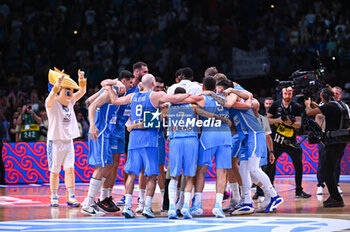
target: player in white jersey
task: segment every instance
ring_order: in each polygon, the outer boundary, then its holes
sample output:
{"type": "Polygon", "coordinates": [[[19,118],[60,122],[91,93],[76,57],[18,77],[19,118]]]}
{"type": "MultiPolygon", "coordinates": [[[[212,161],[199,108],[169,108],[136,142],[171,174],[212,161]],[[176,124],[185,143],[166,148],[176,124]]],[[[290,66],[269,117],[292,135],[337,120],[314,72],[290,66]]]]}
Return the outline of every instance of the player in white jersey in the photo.
{"type": "Polygon", "coordinates": [[[55,69],[55,71],[51,70],[49,72],[49,90],[50,92],[45,102],[46,109],[49,123],[47,137],[47,147],[48,163],[50,171],[51,206],[55,207],[59,207],[59,198],[57,193],[59,185],[59,173],[63,164],[65,175],[65,184],[67,189],[66,196],[67,204],[70,206],[79,207],[80,203],[76,200],[75,193],[75,187],[74,164],[75,159],[73,141],[74,138],[80,137],[80,134],[77,121],[73,107],[76,101],[78,101],[86,92],[86,79],[84,79],[84,72],[78,71],[79,81],[79,86],[66,74],[55,69]],[[73,94],[73,89],[78,89],[79,91],[73,94]]]}

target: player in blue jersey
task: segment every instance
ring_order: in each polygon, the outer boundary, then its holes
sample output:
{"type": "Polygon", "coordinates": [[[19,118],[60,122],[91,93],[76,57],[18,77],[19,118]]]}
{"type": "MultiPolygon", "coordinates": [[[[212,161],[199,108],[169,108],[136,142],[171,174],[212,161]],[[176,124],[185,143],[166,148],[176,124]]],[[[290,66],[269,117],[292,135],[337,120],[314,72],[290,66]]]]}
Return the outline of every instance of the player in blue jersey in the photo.
{"type": "MultiPolygon", "coordinates": [[[[212,212],[217,217],[226,217],[222,210],[222,204],[224,189],[225,191],[227,169],[231,169],[231,162],[227,162],[227,160],[231,160],[231,136],[230,127],[225,123],[214,124],[212,123],[207,123],[210,119],[203,117],[203,121],[202,132],[200,140],[200,147],[197,165],[198,165],[197,169],[195,189],[195,197],[194,204],[192,204],[191,213],[194,216],[203,214],[202,205],[202,194],[205,182],[205,175],[208,167],[213,165],[212,160],[215,155],[216,163],[216,172],[217,176],[216,191],[216,202],[212,212]]],[[[228,109],[221,106],[210,96],[204,95],[206,96],[192,96],[184,101],[186,103],[194,103],[201,107],[206,111],[217,114],[225,118],[229,119],[229,113],[228,109]]],[[[215,91],[216,85],[216,80],[212,77],[206,77],[203,81],[203,90],[212,92],[215,91]]],[[[234,93],[229,96],[230,101],[229,102],[230,106],[235,102],[237,97],[234,93]]]]}
{"type": "MultiPolygon", "coordinates": [[[[243,145],[246,146],[246,153],[239,153],[240,166],[239,170],[242,179],[244,196],[243,202],[237,205],[231,215],[248,214],[255,212],[252,203],[250,189],[252,180],[257,185],[263,189],[266,196],[269,200],[264,212],[274,212],[278,206],[283,203],[283,199],[277,193],[270,182],[268,177],[259,167],[260,159],[266,152],[266,140],[265,133],[262,128],[251,109],[247,110],[234,110],[234,115],[233,120],[237,127],[238,123],[243,131],[242,136],[244,136],[242,140],[243,145]]],[[[235,93],[235,89],[230,88],[224,91],[227,93],[235,93]]]]}
{"type": "MultiPolygon", "coordinates": [[[[139,89],[139,84],[143,76],[148,73],[148,68],[147,64],[141,61],[139,61],[133,64],[133,72],[134,80],[132,86],[128,91],[127,94],[137,92],[139,92],[140,88],[139,89]]],[[[145,199],[145,189],[146,185],[144,185],[143,190],[140,190],[139,195],[140,198],[145,199]]],[[[125,196],[123,196],[117,203],[117,205],[125,205],[125,196]]],[[[125,128],[124,130],[124,134],[125,134],[124,138],[126,145],[128,142],[129,137],[129,133],[125,132],[125,128]]],[[[127,178],[128,174],[123,171],[123,177],[124,185],[125,185],[127,178]]],[[[139,183],[145,183],[146,178],[143,177],[139,178],[139,183]]],[[[130,104],[125,111],[128,114],[130,114],[130,104]]],[[[126,162],[128,156],[126,151],[125,154],[125,160],[126,162]]]]}
{"type": "MultiPolygon", "coordinates": [[[[109,137],[110,144],[113,156],[113,165],[111,169],[111,172],[108,176],[105,181],[102,185],[101,191],[100,198],[97,203],[99,207],[108,212],[115,212],[116,207],[112,199],[112,192],[115,182],[119,165],[120,155],[125,153],[125,124],[128,119],[130,115],[130,105],[122,105],[117,107],[112,117],[115,123],[109,137]]],[[[129,94],[129,90],[133,83],[134,79],[133,74],[126,70],[124,70],[119,73],[118,79],[112,80],[104,80],[101,84],[102,86],[111,85],[116,85],[119,83],[123,84],[126,92],[125,95],[129,94]]]]}
{"type": "MultiPolygon", "coordinates": [[[[239,202],[241,198],[239,194],[239,187],[242,193],[242,181],[239,173],[238,158],[239,154],[246,153],[246,148],[244,145],[243,141],[245,134],[241,128],[238,120],[234,121],[236,133],[232,137],[232,160],[231,158],[232,165],[232,169],[228,169],[229,182],[231,187],[232,193],[232,197],[229,205],[222,210],[228,211],[232,211],[235,205],[239,202]]],[[[233,106],[229,110],[230,119],[232,120],[233,118],[234,109],[250,109],[251,105],[250,101],[243,102],[241,101],[237,101],[233,104],[226,100],[220,97],[213,92],[203,93],[208,94],[222,104],[223,106],[228,107],[233,106]],[[224,101],[218,101],[222,99],[224,101]]],[[[217,83],[217,93],[223,94],[224,90],[228,88],[233,86],[232,82],[228,80],[223,80],[217,83]]],[[[246,99],[251,95],[247,91],[241,90],[236,90],[235,93],[238,97],[246,99]]]]}
{"type": "MultiPolygon", "coordinates": [[[[195,175],[198,156],[198,147],[196,114],[204,117],[217,119],[230,124],[229,120],[217,114],[210,113],[205,111],[196,105],[184,104],[178,105],[170,105],[168,116],[169,136],[170,141],[169,162],[171,180],[169,184],[169,203],[170,201],[168,216],[171,219],[176,219],[178,216],[176,210],[175,201],[178,182],[182,173],[185,179],[184,198],[184,203],[181,212],[185,219],[188,219],[192,218],[189,207],[193,185],[192,177],[195,175]]],[[[174,92],[175,94],[186,93],[185,89],[181,87],[177,87],[174,92]]]]}
{"type": "MultiPolygon", "coordinates": [[[[244,152],[243,149],[239,134],[238,132],[242,131],[233,124],[231,128],[232,144],[232,156],[231,158],[232,168],[227,171],[227,175],[228,177],[231,190],[231,199],[229,205],[223,208],[223,211],[232,211],[236,205],[241,201],[240,192],[240,188],[242,185],[242,181],[239,173],[238,156],[239,152],[244,152]]],[[[218,78],[224,76],[224,74],[216,74],[214,77],[217,81],[216,87],[217,93],[223,95],[224,90],[230,87],[233,87],[232,81],[228,80],[226,78],[222,78],[222,80],[218,81],[218,78]]],[[[247,109],[251,106],[243,104],[240,106],[247,109]]],[[[236,102],[232,107],[239,107],[239,102],[236,102]]],[[[231,108],[229,113],[231,118],[233,108],[231,108]]]]}
{"type": "MultiPolygon", "coordinates": [[[[118,107],[110,103],[110,94],[117,95],[118,93],[118,88],[114,86],[106,92],[104,88],[99,92],[99,96],[95,98],[89,106],[90,131],[88,144],[89,146],[88,163],[96,168],[91,179],[88,194],[83,203],[81,211],[82,213],[90,215],[104,215],[104,213],[98,209],[95,202],[95,198],[104,181],[109,174],[113,164],[113,157],[110,142],[110,136],[115,126],[116,121],[115,118],[115,112],[118,107]]],[[[120,210],[114,204],[114,211],[120,210]]],[[[88,102],[90,102],[91,98],[88,102]]]]}
{"type": "MultiPolygon", "coordinates": [[[[165,174],[164,170],[165,156],[165,144],[164,129],[162,125],[162,123],[160,127],[158,130],[158,156],[159,168],[158,183],[162,196],[162,198],[164,198],[165,186],[165,174]]],[[[139,176],[139,193],[138,202],[137,200],[138,205],[136,209],[136,213],[142,213],[145,205],[145,196],[147,179],[144,175],[144,170],[142,170],[139,176]]],[[[160,91],[164,91],[164,82],[161,78],[156,76],[155,78],[156,82],[154,87],[154,91],[156,92],[160,91]]],[[[140,123],[140,125],[134,124],[136,125],[129,125],[127,130],[131,130],[136,127],[136,128],[139,127],[143,125],[143,123],[140,123]]],[[[162,202],[161,204],[161,211],[162,209],[162,202]]]]}
{"type": "Polygon", "coordinates": [[[135,217],[131,207],[131,199],[133,191],[135,179],[140,173],[143,167],[145,170],[145,176],[148,177],[147,189],[145,207],[142,214],[148,218],[153,218],[154,215],[151,209],[152,197],[153,197],[156,185],[156,177],[159,173],[157,148],[158,142],[157,130],[154,126],[160,124],[159,116],[160,118],[160,113],[158,109],[161,103],[167,102],[176,103],[181,101],[189,96],[188,94],[174,95],[168,95],[163,92],[152,92],[156,80],[152,74],[147,74],[142,77],[142,82],[143,90],[137,93],[133,93],[123,97],[118,98],[113,92],[112,88],[108,88],[112,103],[116,105],[123,105],[131,103],[131,122],[133,125],[142,121],[144,122],[145,129],[136,129],[131,131],[130,133],[128,149],[128,158],[124,169],[128,176],[126,184],[125,205],[123,211],[123,215],[127,218],[131,218],[135,217]],[[144,117],[151,121],[144,121],[144,117]]]}

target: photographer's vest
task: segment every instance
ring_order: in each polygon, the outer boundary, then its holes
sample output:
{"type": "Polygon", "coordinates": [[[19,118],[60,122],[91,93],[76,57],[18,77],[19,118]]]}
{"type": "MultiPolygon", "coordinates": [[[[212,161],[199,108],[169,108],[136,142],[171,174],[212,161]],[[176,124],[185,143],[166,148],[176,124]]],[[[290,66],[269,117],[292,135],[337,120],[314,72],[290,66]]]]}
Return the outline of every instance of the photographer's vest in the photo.
{"type": "Polygon", "coordinates": [[[33,115],[25,113],[22,118],[22,122],[20,130],[21,134],[21,140],[24,141],[38,141],[38,140],[40,136],[40,127],[38,123],[35,120],[33,115]]]}
{"type": "MultiPolygon", "coordinates": [[[[284,145],[295,144],[296,142],[296,129],[293,127],[288,125],[277,123],[276,123],[271,126],[272,132],[272,138],[274,143],[277,144],[284,145]]],[[[285,108],[282,101],[281,101],[278,108],[277,107],[276,115],[274,115],[274,118],[282,117],[282,118],[287,116],[288,114],[289,116],[291,111],[292,113],[292,101],[289,105],[288,108],[285,108]]]]}

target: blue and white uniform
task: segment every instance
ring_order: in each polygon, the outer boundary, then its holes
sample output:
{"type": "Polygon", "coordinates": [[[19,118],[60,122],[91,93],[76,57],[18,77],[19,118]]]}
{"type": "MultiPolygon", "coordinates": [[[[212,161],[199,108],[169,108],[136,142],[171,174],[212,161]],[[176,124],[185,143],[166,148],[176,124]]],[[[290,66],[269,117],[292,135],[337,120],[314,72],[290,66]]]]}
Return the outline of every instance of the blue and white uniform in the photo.
{"type": "MultiPolygon", "coordinates": [[[[116,125],[112,133],[111,138],[111,146],[113,154],[117,154],[117,153],[121,154],[125,154],[125,125],[130,116],[131,110],[131,104],[126,104],[128,105],[120,105],[116,112],[115,111],[116,117],[116,125]]],[[[124,96],[134,92],[135,88],[131,89],[131,87],[124,96]]]]}
{"type": "MultiPolygon", "coordinates": [[[[213,126],[211,122],[209,126],[206,126],[205,121],[209,119],[202,116],[203,123],[202,132],[200,140],[200,148],[198,161],[198,165],[206,165],[213,166],[212,160],[215,155],[216,167],[218,169],[222,168],[229,169],[231,168],[231,148],[232,144],[231,137],[231,132],[229,126],[226,124],[221,122],[221,126],[213,126]]],[[[220,115],[223,117],[229,118],[229,110],[220,105],[210,96],[205,95],[205,106],[202,108],[206,111],[216,114],[220,115]]]]}
{"type": "Polygon", "coordinates": [[[242,130],[242,135],[246,134],[243,140],[243,144],[246,148],[246,152],[242,152],[238,155],[240,160],[248,160],[254,153],[258,157],[266,157],[266,136],[264,131],[259,122],[251,109],[248,110],[237,110],[237,114],[234,117],[234,121],[238,120],[242,130]]]}
{"type": "MultiPolygon", "coordinates": [[[[158,129],[154,128],[147,128],[143,129],[135,129],[130,132],[128,148],[128,158],[124,169],[127,174],[132,173],[138,176],[144,166],[145,176],[157,175],[159,174],[158,157],[158,152],[157,148],[158,144],[158,129]]],[[[142,122],[144,115],[144,111],[155,112],[158,110],[153,106],[150,97],[153,91],[143,92],[138,92],[134,94],[131,100],[131,123],[136,124],[142,122]]]]}
{"type": "Polygon", "coordinates": [[[235,117],[238,112],[239,111],[233,108],[230,108],[229,111],[230,118],[231,120],[235,125],[237,132],[237,134],[231,134],[232,138],[232,157],[239,157],[240,152],[241,153],[245,153],[246,151],[246,146],[243,145],[244,140],[246,136],[246,134],[242,129],[238,117],[235,117]]]}
{"type": "Polygon", "coordinates": [[[171,105],[169,109],[169,115],[168,119],[170,130],[169,134],[170,144],[169,158],[170,172],[170,177],[176,177],[181,175],[181,170],[183,170],[183,176],[194,176],[196,171],[196,167],[198,156],[198,145],[196,121],[196,117],[190,104],[183,104],[181,105],[171,105]]]}
{"type": "MultiPolygon", "coordinates": [[[[98,140],[92,141],[90,137],[90,133],[89,132],[88,144],[89,148],[88,159],[88,163],[91,165],[106,167],[106,164],[110,164],[113,163],[113,155],[110,143],[110,138],[111,134],[114,129],[116,124],[116,120],[115,113],[119,106],[111,104],[105,104],[100,107],[96,109],[95,124],[99,132],[98,136],[98,140]]],[[[100,91],[100,95],[102,94],[104,90],[100,91]]],[[[114,87],[116,90],[118,88],[114,87]]]]}

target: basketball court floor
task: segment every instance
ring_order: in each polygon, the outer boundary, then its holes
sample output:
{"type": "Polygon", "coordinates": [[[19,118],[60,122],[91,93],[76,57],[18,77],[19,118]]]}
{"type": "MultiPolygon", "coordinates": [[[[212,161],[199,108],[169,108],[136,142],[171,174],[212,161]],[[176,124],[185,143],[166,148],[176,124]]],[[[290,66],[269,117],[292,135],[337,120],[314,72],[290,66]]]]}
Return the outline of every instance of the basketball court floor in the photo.
{"type": "MultiPolygon", "coordinates": [[[[295,199],[294,187],[294,176],[277,176],[275,184],[277,190],[284,199],[284,203],[279,207],[276,213],[256,213],[245,216],[228,216],[219,220],[210,213],[215,202],[215,179],[207,179],[203,197],[203,203],[204,215],[190,220],[181,219],[171,220],[167,219],[167,212],[160,212],[161,195],[158,189],[154,198],[152,208],[156,215],[155,219],[147,219],[140,215],[133,219],[124,219],[120,212],[107,214],[103,217],[92,217],[82,214],[79,208],[68,208],[65,203],[65,190],[64,185],[60,185],[60,207],[54,208],[49,207],[50,197],[49,184],[10,185],[0,186],[0,231],[130,231],[149,231],[153,232],[164,231],[188,231],[192,232],[201,231],[264,231],[283,232],[290,231],[294,232],[301,231],[350,231],[350,176],[341,176],[340,186],[343,191],[343,196],[346,207],[340,208],[322,208],[322,201],[328,198],[327,188],[324,195],[316,196],[316,175],[304,175],[303,180],[304,191],[313,194],[310,199],[295,199]]],[[[82,202],[88,191],[88,183],[77,183],[76,192],[78,200],[82,202]]],[[[124,192],[122,183],[117,183],[114,187],[113,194],[114,200],[119,200],[124,192]]],[[[136,185],[133,200],[133,208],[136,209],[138,190],[136,185]]],[[[222,205],[226,206],[229,202],[227,199],[222,205]]],[[[260,206],[255,200],[255,207],[260,206]]]]}

